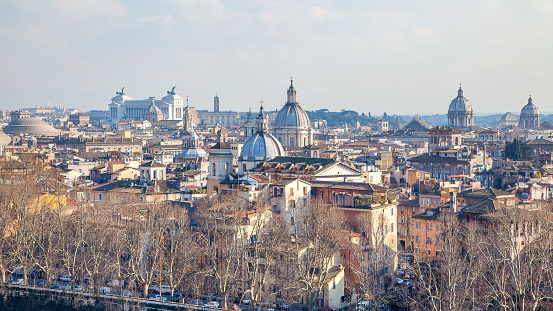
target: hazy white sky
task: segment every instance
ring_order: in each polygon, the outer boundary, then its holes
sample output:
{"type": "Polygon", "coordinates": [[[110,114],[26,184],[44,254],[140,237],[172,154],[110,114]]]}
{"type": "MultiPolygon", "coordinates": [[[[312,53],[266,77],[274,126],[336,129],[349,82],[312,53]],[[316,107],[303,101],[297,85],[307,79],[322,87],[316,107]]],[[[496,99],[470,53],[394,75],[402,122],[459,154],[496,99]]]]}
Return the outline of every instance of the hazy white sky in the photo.
{"type": "Polygon", "coordinates": [[[513,111],[518,114],[530,94],[541,111],[553,111],[553,0],[498,1],[474,0],[452,1],[437,0],[375,1],[228,0],[127,0],[0,0],[0,109],[12,109],[50,103],[86,110],[93,109],[107,110],[110,99],[123,85],[127,95],[137,99],[153,96],[160,99],[173,85],[178,95],[190,97],[190,104],[198,109],[212,109],[213,96],[218,92],[223,110],[257,110],[261,98],[267,110],[278,109],[284,104],[291,74],[297,87],[299,103],[307,110],[326,108],[331,110],[350,109],[375,115],[387,114],[446,113],[450,102],[457,94],[458,83],[462,81],[465,96],[471,101],[476,113],[513,111]]]}

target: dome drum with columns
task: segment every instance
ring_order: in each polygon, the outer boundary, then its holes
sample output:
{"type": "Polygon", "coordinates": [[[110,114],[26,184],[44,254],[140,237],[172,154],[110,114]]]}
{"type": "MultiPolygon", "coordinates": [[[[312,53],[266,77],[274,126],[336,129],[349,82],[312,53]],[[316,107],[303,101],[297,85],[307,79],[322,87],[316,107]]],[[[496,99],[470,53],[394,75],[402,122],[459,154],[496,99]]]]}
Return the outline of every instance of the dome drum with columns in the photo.
{"type": "Polygon", "coordinates": [[[310,125],[310,121],[308,115],[300,106],[296,99],[296,90],[293,85],[293,81],[292,80],[287,92],[287,101],[284,106],[277,115],[274,123],[273,132],[274,134],[284,146],[292,146],[303,147],[313,144],[313,131],[310,125]]]}
{"type": "Polygon", "coordinates": [[[538,108],[533,103],[531,96],[530,95],[527,105],[524,106],[521,111],[519,124],[521,129],[531,129],[536,128],[540,126],[540,113],[538,108]]]}
{"type": "Polygon", "coordinates": [[[459,128],[465,128],[474,125],[474,115],[472,106],[470,102],[467,98],[463,96],[463,91],[460,84],[458,92],[458,96],[452,100],[449,106],[448,113],[448,126],[459,128]]]}

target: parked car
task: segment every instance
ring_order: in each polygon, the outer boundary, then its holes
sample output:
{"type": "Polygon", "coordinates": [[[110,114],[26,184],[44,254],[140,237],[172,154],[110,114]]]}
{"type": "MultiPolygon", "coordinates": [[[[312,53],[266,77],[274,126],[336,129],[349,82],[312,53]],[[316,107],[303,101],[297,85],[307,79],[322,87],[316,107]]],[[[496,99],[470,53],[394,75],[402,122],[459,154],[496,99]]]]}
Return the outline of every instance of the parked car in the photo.
{"type": "Polygon", "coordinates": [[[148,285],[148,291],[149,293],[158,294],[160,293],[160,290],[158,286],[154,285],[148,285]]]}
{"type": "Polygon", "coordinates": [[[110,287],[104,286],[105,287],[100,287],[99,289],[99,293],[102,294],[112,294],[112,291],[110,287]]]}
{"type": "Polygon", "coordinates": [[[364,310],[369,308],[370,306],[370,302],[368,301],[362,301],[358,303],[356,307],[357,310],[364,310]]]}
{"type": "Polygon", "coordinates": [[[204,307],[213,308],[219,308],[220,305],[219,302],[215,301],[211,301],[209,302],[205,304],[204,303],[204,307]]]}
{"type": "Polygon", "coordinates": [[[404,271],[406,270],[401,269],[397,269],[396,271],[396,275],[399,277],[404,277],[406,272],[404,271]]]}
{"type": "Polygon", "coordinates": [[[232,304],[231,307],[232,310],[240,311],[241,310],[239,306],[236,304],[232,304]]]}
{"type": "Polygon", "coordinates": [[[198,299],[193,299],[188,302],[189,304],[198,305],[202,305],[202,301],[198,299]]]}
{"type": "Polygon", "coordinates": [[[216,296],[216,294],[214,293],[205,293],[204,294],[203,293],[201,297],[202,299],[211,300],[215,300],[216,296]]]}
{"type": "Polygon", "coordinates": [[[59,288],[59,284],[56,282],[54,282],[50,284],[49,288],[53,289],[57,289],[59,288]]]}
{"type": "Polygon", "coordinates": [[[280,309],[287,310],[289,309],[289,305],[288,305],[283,302],[279,302],[278,304],[277,302],[277,308],[280,309]]]}
{"type": "Polygon", "coordinates": [[[244,299],[242,303],[246,305],[249,305],[251,302],[251,300],[249,299],[244,299]]]}
{"type": "Polygon", "coordinates": [[[11,281],[11,283],[18,284],[23,284],[24,282],[24,278],[15,277],[17,278],[12,278],[11,281]]]}
{"type": "Polygon", "coordinates": [[[167,301],[167,298],[158,294],[159,295],[156,295],[148,299],[154,300],[165,301],[167,301]]]}
{"type": "Polygon", "coordinates": [[[414,281],[410,279],[406,279],[402,282],[407,286],[412,286],[414,285],[414,281]]]}
{"type": "Polygon", "coordinates": [[[71,288],[70,284],[68,283],[60,283],[59,285],[59,289],[64,290],[70,290],[71,288]]]}
{"type": "Polygon", "coordinates": [[[64,282],[70,282],[71,280],[71,278],[67,275],[60,275],[59,280],[59,281],[64,282]]]}
{"type": "Polygon", "coordinates": [[[170,295],[171,293],[171,287],[168,285],[161,285],[160,292],[161,294],[166,295],[170,295]]]}

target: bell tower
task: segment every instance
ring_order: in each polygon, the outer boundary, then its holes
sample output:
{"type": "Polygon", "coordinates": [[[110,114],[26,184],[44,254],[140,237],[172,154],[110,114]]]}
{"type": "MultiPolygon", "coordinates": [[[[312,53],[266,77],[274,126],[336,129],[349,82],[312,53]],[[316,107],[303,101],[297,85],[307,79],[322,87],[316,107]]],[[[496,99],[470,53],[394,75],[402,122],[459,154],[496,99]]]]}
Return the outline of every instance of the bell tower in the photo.
{"type": "Polygon", "coordinates": [[[220,110],[219,101],[219,97],[216,95],[214,98],[214,112],[219,112],[220,110]]]}

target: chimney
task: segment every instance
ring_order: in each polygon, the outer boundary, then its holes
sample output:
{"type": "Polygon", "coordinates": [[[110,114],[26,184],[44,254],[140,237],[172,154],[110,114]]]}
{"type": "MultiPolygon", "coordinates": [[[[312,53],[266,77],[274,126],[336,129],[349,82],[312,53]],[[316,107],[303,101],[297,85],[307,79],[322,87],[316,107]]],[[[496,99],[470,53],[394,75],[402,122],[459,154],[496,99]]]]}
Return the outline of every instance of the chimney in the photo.
{"type": "Polygon", "coordinates": [[[458,208],[457,203],[456,196],[456,192],[450,192],[450,213],[456,213],[458,208]]]}

